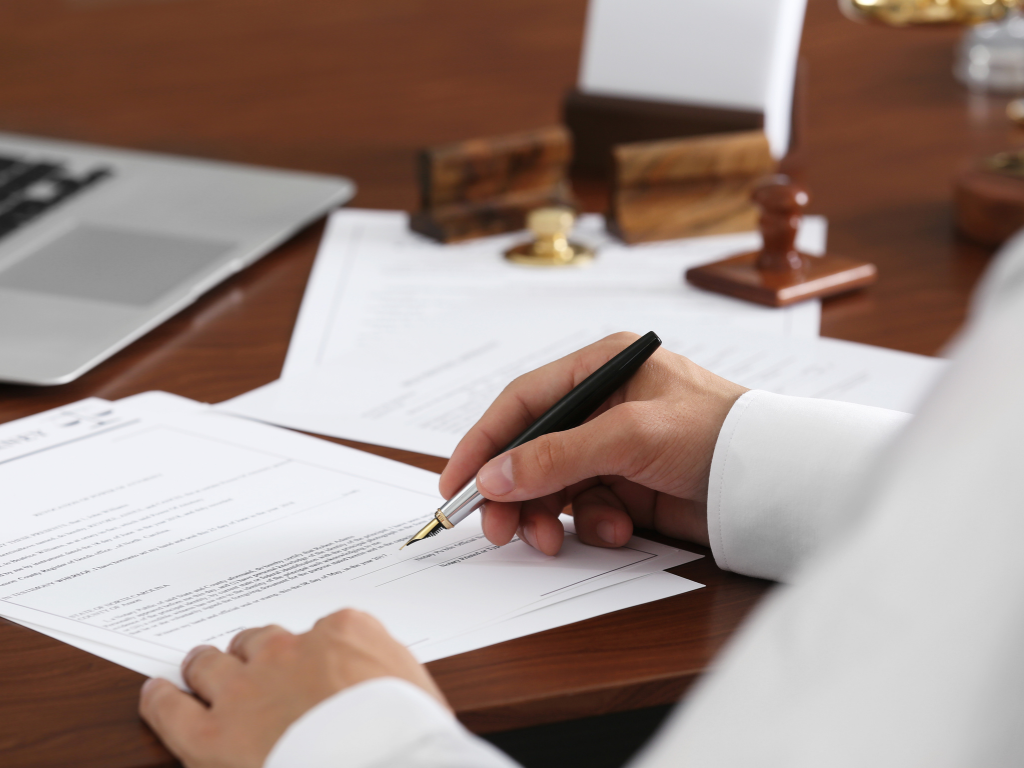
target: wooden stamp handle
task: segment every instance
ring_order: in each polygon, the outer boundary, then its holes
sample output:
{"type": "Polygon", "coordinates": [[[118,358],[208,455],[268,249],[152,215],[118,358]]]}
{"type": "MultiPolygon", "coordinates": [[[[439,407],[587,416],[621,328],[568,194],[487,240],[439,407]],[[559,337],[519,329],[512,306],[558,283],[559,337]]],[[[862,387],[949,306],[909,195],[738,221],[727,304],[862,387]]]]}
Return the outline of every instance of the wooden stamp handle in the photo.
{"type": "Polygon", "coordinates": [[[803,258],[796,249],[795,240],[803,212],[809,202],[809,195],[803,188],[793,182],[787,176],[775,175],[758,184],[752,195],[752,199],[761,209],[759,226],[763,239],[763,248],[757,260],[757,268],[762,271],[778,273],[794,273],[803,269],[803,258]]]}

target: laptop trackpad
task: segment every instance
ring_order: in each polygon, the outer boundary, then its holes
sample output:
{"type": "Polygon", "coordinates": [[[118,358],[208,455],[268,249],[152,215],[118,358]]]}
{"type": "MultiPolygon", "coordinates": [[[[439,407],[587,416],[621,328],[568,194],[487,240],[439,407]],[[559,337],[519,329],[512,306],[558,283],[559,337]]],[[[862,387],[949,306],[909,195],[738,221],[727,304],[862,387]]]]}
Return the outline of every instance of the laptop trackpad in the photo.
{"type": "Polygon", "coordinates": [[[90,225],[79,225],[37,250],[0,273],[0,287],[136,306],[149,305],[170,291],[202,275],[234,247],[233,243],[187,237],[142,233],[90,225]]]}

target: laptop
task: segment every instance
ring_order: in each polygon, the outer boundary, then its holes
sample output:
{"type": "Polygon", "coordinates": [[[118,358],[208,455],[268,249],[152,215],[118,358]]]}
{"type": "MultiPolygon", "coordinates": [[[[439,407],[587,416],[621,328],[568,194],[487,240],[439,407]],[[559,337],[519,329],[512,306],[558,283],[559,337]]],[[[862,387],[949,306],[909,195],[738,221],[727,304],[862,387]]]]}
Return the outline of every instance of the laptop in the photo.
{"type": "Polygon", "coordinates": [[[39,139],[0,133],[0,381],[34,385],[58,385],[75,379],[184,308],[232,274],[248,266],[305,226],[352,197],[356,188],[349,179],[39,139]]]}

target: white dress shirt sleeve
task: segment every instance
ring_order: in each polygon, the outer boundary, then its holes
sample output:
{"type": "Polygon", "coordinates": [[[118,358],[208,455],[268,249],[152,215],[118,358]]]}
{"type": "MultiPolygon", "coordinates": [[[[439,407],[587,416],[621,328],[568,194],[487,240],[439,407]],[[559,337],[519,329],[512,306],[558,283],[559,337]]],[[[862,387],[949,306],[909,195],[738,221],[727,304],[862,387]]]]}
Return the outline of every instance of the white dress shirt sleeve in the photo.
{"type": "MultiPolygon", "coordinates": [[[[757,766],[761,768],[884,768],[1024,765],[1024,462],[1024,330],[1024,239],[1016,240],[995,267],[1004,282],[989,282],[947,373],[873,473],[857,522],[762,603],[716,661],[716,668],[688,696],[635,765],[644,768],[757,766]]],[[[723,535],[728,556],[733,522],[725,510],[723,535]]]]}
{"type": "Polygon", "coordinates": [[[730,410],[716,444],[709,481],[708,522],[711,548],[718,565],[725,570],[773,580],[786,580],[805,559],[846,527],[863,505],[862,492],[885,448],[910,420],[907,414],[850,403],[784,396],[756,390],[745,393],[730,410]]]}
{"type": "Polygon", "coordinates": [[[293,723],[277,743],[264,764],[264,768],[383,768],[387,766],[408,766],[418,768],[509,768],[518,765],[490,744],[472,735],[439,703],[419,688],[405,681],[394,678],[379,678],[352,687],[322,702],[293,723]]]}

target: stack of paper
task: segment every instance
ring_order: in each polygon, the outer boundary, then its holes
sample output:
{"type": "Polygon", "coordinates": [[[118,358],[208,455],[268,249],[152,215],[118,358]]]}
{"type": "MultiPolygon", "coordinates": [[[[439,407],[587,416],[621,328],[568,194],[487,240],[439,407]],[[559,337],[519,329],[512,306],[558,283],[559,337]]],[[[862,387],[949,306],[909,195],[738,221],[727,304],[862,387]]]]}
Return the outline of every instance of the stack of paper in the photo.
{"type": "Polygon", "coordinates": [[[202,643],[222,647],[242,628],[273,623],[304,632],[320,617],[347,606],[372,612],[423,662],[697,588],[698,584],[661,572],[699,556],[638,538],[615,550],[583,546],[570,531],[560,556],[550,559],[518,541],[499,549],[482,538],[477,515],[453,530],[400,551],[399,547],[440,504],[434,474],[299,434],[214,412],[207,406],[161,393],[151,393],[112,403],[95,399],[0,426],[0,485],[4,490],[4,524],[0,532],[0,614],[145,674],[178,679],[178,666],[189,648],[202,643]]]}
{"type": "MultiPolygon", "coordinates": [[[[600,217],[584,216],[574,236],[599,250],[595,266],[586,270],[538,270],[511,264],[500,253],[522,235],[480,239],[464,245],[440,246],[409,232],[403,213],[343,210],[332,217],[314,267],[281,380],[218,406],[224,411],[298,429],[446,457],[510,380],[616,331],[658,332],[667,348],[745,386],[793,395],[831,398],[911,412],[943,367],[941,360],[817,337],[821,306],[815,301],[784,309],[772,309],[691,288],[681,279],[685,268],[760,246],[755,232],[626,247],[604,236],[600,217]]],[[[826,227],[821,219],[809,218],[800,234],[800,248],[813,254],[824,251],[826,227]]]]}

